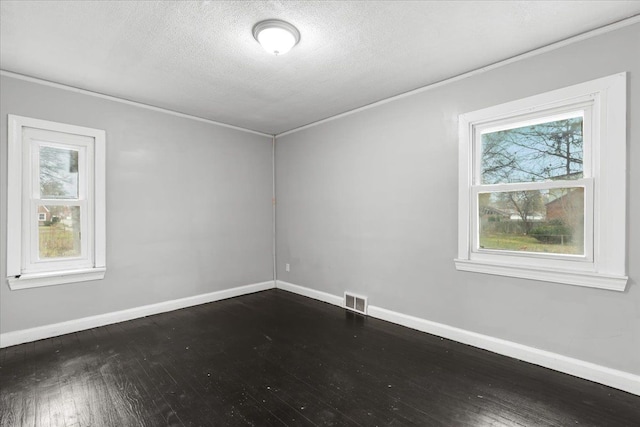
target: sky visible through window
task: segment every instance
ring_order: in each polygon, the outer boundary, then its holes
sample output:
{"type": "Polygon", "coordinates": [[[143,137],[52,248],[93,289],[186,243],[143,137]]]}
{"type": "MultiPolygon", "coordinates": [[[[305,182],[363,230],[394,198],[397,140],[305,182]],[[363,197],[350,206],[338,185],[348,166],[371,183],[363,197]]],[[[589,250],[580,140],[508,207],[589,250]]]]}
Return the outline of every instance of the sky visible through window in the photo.
{"type": "MultiPolygon", "coordinates": [[[[480,248],[517,251],[574,254],[584,254],[584,188],[579,186],[549,189],[532,188],[513,191],[489,191],[478,194],[479,244],[480,248]]],[[[558,120],[551,119],[547,122],[482,133],[481,184],[535,183],[544,181],[575,180],[583,178],[583,113],[558,120]]]]}
{"type": "Polygon", "coordinates": [[[78,198],[78,150],[63,149],[47,146],[40,146],[40,190],[42,198],[51,199],[74,199],[78,198]]]}
{"type": "Polygon", "coordinates": [[[488,184],[534,182],[553,180],[569,180],[582,178],[583,166],[583,116],[482,134],[481,140],[482,146],[482,165],[481,178],[482,184],[488,184]]]}

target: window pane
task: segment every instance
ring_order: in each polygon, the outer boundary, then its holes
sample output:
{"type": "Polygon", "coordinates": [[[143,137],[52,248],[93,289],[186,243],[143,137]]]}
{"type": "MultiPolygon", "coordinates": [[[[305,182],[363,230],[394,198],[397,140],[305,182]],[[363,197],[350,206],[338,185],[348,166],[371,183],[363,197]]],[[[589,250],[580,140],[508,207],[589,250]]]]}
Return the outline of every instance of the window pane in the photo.
{"type": "Polygon", "coordinates": [[[584,254],[584,187],[579,187],[545,190],[538,190],[503,192],[479,193],[478,201],[479,247],[485,249],[564,254],[584,254]]]}
{"type": "Polygon", "coordinates": [[[483,184],[530,182],[553,180],[579,179],[583,177],[583,119],[581,111],[576,117],[492,132],[483,133],[481,137],[482,151],[481,180],[483,184]]]}
{"type": "Polygon", "coordinates": [[[78,151],[74,150],[57,148],[45,146],[40,146],[40,188],[41,198],[58,199],[78,199],[78,151]]]}
{"type": "Polygon", "coordinates": [[[80,232],[80,206],[66,206],[38,205],[38,220],[44,216],[45,221],[38,221],[39,237],[39,258],[53,258],[78,257],[81,255],[80,232]]]}

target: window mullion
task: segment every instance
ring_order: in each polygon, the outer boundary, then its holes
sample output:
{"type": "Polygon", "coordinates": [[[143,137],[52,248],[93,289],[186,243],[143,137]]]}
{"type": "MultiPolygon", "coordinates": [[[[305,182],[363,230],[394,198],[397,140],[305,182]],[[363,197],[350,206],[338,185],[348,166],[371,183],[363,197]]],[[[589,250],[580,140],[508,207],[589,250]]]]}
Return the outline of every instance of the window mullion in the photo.
{"type": "Polygon", "coordinates": [[[514,183],[502,184],[491,184],[475,185],[472,187],[475,192],[501,192],[518,191],[541,190],[560,188],[568,188],[584,186],[593,180],[590,178],[581,178],[583,179],[571,180],[545,181],[537,182],[514,183]]]}
{"type": "Polygon", "coordinates": [[[455,261],[458,270],[502,275],[624,291],[627,280],[625,264],[625,232],[626,86],[627,74],[621,73],[615,75],[459,115],[459,238],[458,257],[455,261]]]}

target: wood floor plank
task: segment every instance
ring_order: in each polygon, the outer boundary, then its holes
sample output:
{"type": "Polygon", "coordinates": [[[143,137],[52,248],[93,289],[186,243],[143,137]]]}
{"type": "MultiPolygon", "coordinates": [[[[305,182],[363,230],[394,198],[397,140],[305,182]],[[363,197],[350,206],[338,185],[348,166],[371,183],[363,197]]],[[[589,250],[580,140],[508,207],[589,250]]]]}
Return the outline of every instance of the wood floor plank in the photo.
{"type": "Polygon", "coordinates": [[[2,358],[3,363],[0,367],[0,425],[35,425],[36,421],[35,400],[36,394],[34,389],[30,388],[30,384],[34,384],[35,372],[35,367],[31,364],[23,363],[33,355],[33,349],[36,343],[29,343],[21,346],[17,346],[9,348],[2,358]],[[17,382],[15,380],[24,378],[25,382],[21,381],[17,382]]]}
{"type": "MultiPolygon", "coordinates": [[[[439,419],[462,421],[460,417],[464,415],[465,411],[475,415],[473,423],[479,419],[484,423],[494,420],[484,414],[477,414],[477,408],[470,402],[464,412],[459,404],[454,415],[449,413],[447,417],[436,417],[432,414],[424,413],[415,405],[408,404],[406,400],[412,400],[414,395],[419,395],[420,390],[409,390],[409,399],[402,399],[393,396],[397,388],[392,388],[388,378],[380,378],[380,374],[386,367],[375,362],[376,375],[367,375],[366,370],[361,370],[355,351],[365,350],[359,343],[353,347],[352,343],[358,341],[354,331],[350,331],[347,335],[340,336],[333,333],[332,338],[334,343],[338,341],[340,350],[337,357],[334,350],[329,349],[325,355],[325,347],[330,348],[330,346],[311,346],[302,343],[298,351],[298,357],[304,357],[309,363],[317,363],[318,367],[310,372],[303,368],[303,373],[318,374],[320,378],[332,377],[333,381],[329,384],[333,388],[326,388],[321,391],[335,394],[343,400],[350,400],[355,398],[349,396],[357,395],[356,399],[359,410],[358,416],[361,422],[369,423],[373,420],[386,424],[400,423],[405,424],[421,424],[425,422],[435,423],[439,419]],[[331,360],[332,364],[322,366],[321,360],[331,360]],[[379,405],[382,396],[386,402],[384,406],[379,405]]],[[[297,314],[298,326],[302,325],[305,332],[296,339],[304,339],[309,329],[300,313],[297,314]]],[[[281,346],[277,345],[276,348],[296,348],[296,344],[285,343],[281,346]]],[[[373,359],[364,361],[371,366],[371,360],[376,361],[377,355],[366,352],[373,359]]],[[[291,360],[273,360],[274,363],[293,364],[291,360]]],[[[318,383],[318,377],[306,377],[309,383],[318,383]]],[[[283,357],[297,356],[294,351],[283,355],[283,357]]],[[[279,343],[281,339],[289,340],[288,336],[278,338],[279,343]]],[[[313,336],[323,332],[317,330],[313,336]]],[[[445,404],[442,408],[448,408],[445,404]]]]}
{"type": "Polygon", "coordinates": [[[379,320],[356,315],[330,305],[279,290],[272,290],[11,347],[0,350],[0,427],[29,426],[372,426],[376,425],[457,426],[640,426],[640,397],[574,377],[379,320]]]}
{"type": "MultiPolygon", "coordinates": [[[[251,425],[251,420],[245,418],[244,414],[251,412],[251,418],[258,414],[257,425],[264,423],[276,423],[273,425],[281,425],[276,418],[261,408],[259,404],[246,393],[240,382],[229,383],[223,388],[211,385],[210,380],[217,377],[215,366],[207,367],[207,358],[220,353],[215,351],[215,346],[201,343],[205,339],[181,339],[182,333],[174,327],[170,327],[171,331],[167,334],[167,338],[171,339],[172,346],[178,350],[163,355],[167,363],[163,367],[174,381],[190,385],[187,392],[199,397],[201,401],[201,408],[211,420],[223,420],[231,424],[245,421],[251,425]],[[199,353],[197,348],[205,348],[205,353],[199,353]],[[238,412],[235,407],[237,404],[244,409],[238,412]],[[235,397],[229,399],[230,395],[235,397]]],[[[140,350],[146,359],[155,357],[150,353],[145,353],[151,346],[141,345],[140,350]]],[[[199,330],[198,335],[203,332],[199,330]]],[[[229,356],[225,355],[226,360],[229,356]]]]}

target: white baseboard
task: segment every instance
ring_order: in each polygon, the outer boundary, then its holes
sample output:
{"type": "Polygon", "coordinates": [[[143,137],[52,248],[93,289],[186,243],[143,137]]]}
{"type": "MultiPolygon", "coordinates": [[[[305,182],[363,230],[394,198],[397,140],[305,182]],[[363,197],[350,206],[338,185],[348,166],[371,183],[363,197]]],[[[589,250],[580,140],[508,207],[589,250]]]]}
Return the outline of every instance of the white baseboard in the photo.
{"type": "Polygon", "coordinates": [[[102,326],[175,310],[243,295],[275,288],[275,281],[267,281],[228,289],[149,305],[93,316],[22,330],[0,334],[0,348],[71,333],[102,326]]]}
{"type": "MultiPolygon", "coordinates": [[[[640,396],[640,376],[547,351],[462,329],[416,317],[396,312],[380,307],[369,305],[368,310],[369,316],[438,336],[538,365],[625,391],[640,396]]],[[[298,294],[336,305],[342,307],[342,297],[277,280],[276,287],[298,294]]]]}
{"type": "Polygon", "coordinates": [[[324,292],[286,282],[280,280],[276,280],[276,288],[281,289],[318,300],[331,304],[343,307],[343,297],[338,296],[324,292]]]}

